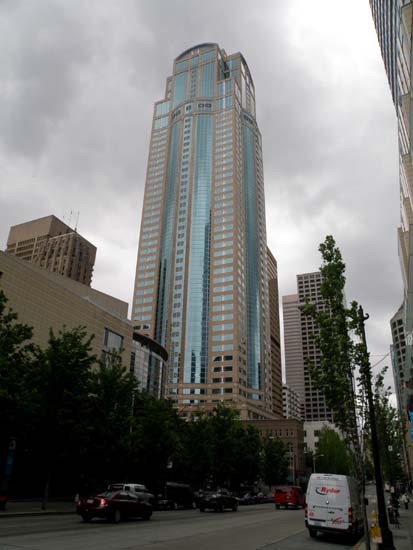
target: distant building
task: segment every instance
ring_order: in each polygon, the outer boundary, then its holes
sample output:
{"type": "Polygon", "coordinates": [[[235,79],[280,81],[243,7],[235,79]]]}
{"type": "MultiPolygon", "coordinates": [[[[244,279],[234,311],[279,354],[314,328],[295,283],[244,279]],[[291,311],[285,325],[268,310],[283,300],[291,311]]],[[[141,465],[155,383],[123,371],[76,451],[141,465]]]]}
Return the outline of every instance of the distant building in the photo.
{"type": "Polygon", "coordinates": [[[323,393],[318,389],[311,378],[309,370],[309,362],[317,366],[320,361],[320,352],[312,336],[317,333],[318,329],[312,318],[302,314],[301,309],[307,299],[319,309],[325,308],[320,292],[321,272],[316,272],[297,275],[297,294],[283,297],[285,353],[286,382],[289,387],[300,395],[304,408],[304,421],[333,421],[332,411],[327,407],[323,393]]]}
{"type": "Polygon", "coordinates": [[[9,233],[6,252],[40,267],[48,271],[59,274],[90,286],[96,254],[96,247],[63,222],[51,215],[42,218],[12,226],[9,233]]]}
{"type": "Polygon", "coordinates": [[[283,415],[282,376],[280,337],[279,299],[278,286],[278,278],[277,263],[275,258],[267,246],[268,279],[269,295],[270,336],[271,352],[271,383],[272,393],[273,411],[277,416],[282,417],[283,415]]]}
{"type": "Polygon", "coordinates": [[[300,478],[304,477],[306,472],[304,450],[304,434],[303,423],[294,419],[276,419],[274,420],[264,419],[258,420],[247,420],[246,423],[258,429],[262,438],[280,438],[286,445],[288,449],[289,460],[290,482],[299,482],[300,478]]]}
{"type": "Polygon", "coordinates": [[[303,407],[301,397],[298,393],[288,386],[284,384],[282,389],[283,399],[283,414],[284,418],[291,419],[295,419],[303,422],[303,407]]]}
{"type": "Polygon", "coordinates": [[[318,446],[319,442],[319,438],[321,431],[324,427],[330,428],[340,434],[341,433],[338,429],[332,422],[324,421],[311,421],[309,422],[304,422],[304,442],[305,450],[310,450],[316,453],[318,446]]]}

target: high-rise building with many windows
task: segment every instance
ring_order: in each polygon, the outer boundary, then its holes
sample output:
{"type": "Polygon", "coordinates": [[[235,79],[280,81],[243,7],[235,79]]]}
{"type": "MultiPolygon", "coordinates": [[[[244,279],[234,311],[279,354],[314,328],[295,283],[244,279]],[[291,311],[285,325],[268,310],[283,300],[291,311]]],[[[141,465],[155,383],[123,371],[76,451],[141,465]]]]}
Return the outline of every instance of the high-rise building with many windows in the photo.
{"type": "Polygon", "coordinates": [[[271,329],[261,137],[255,117],[255,94],[253,81],[245,59],[240,53],[228,55],[216,43],[204,43],[188,49],[174,60],[172,75],[167,78],[164,99],[155,103],[144,199],[132,315],[138,330],[156,340],[169,351],[169,363],[162,381],[163,395],[173,400],[184,416],[202,407],[208,410],[220,402],[230,403],[240,411],[242,418],[272,418],[275,414],[273,379],[278,378],[277,363],[271,357],[271,329]]]}
{"type": "Polygon", "coordinates": [[[318,332],[318,328],[312,318],[302,313],[302,308],[307,300],[311,303],[315,304],[318,309],[324,309],[325,303],[320,291],[321,281],[321,272],[316,272],[297,275],[297,294],[284,296],[283,303],[286,384],[300,396],[306,422],[333,422],[333,412],[327,407],[324,395],[317,387],[311,378],[309,366],[312,363],[316,368],[321,358],[320,351],[313,338],[318,332]]]}
{"type": "MultiPolygon", "coordinates": [[[[397,358],[397,369],[395,373],[396,392],[400,409],[406,416],[407,424],[412,431],[407,432],[406,438],[413,463],[413,160],[413,119],[412,104],[413,100],[411,67],[412,55],[413,5],[412,0],[369,0],[385,67],[396,111],[398,123],[400,202],[401,221],[398,230],[398,249],[404,288],[403,304],[391,321],[392,331],[394,338],[393,321],[397,317],[397,331],[401,330],[405,338],[404,353],[397,358]]],[[[397,353],[398,345],[394,349],[397,353]]]]}

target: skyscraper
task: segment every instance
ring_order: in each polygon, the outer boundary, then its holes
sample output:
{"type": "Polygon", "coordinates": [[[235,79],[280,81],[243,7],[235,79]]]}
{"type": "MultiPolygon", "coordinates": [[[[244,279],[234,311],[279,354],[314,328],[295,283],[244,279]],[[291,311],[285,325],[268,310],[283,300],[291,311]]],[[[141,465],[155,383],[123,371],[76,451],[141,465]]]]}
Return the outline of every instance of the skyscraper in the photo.
{"type": "Polygon", "coordinates": [[[405,358],[402,370],[403,387],[399,393],[402,400],[402,406],[404,410],[411,410],[413,414],[413,261],[413,171],[412,154],[413,150],[411,108],[412,95],[411,88],[411,62],[413,7],[413,2],[405,0],[390,0],[386,2],[381,2],[377,0],[370,0],[370,4],[395,108],[398,121],[400,197],[401,222],[398,231],[398,242],[399,256],[404,287],[404,331],[406,335],[406,349],[405,358]]]}
{"type": "Polygon", "coordinates": [[[320,293],[321,277],[321,272],[316,272],[297,275],[297,295],[283,296],[284,328],[285,354],[286,384],[301,397],[304,408],[304,421],[309,422],[332,422],[333,418],[332,412],[326,405],[324,396],[315,386],[311,378],[308,363],[316,365],[320,362],[320,352],[313,339],[312,335],[317,333],[317,326],[312,318],[302,314],[300,307],[304,305],[306,298],[320,309],[324,308],[324,302],[320,293]]]}
{"type": "Polygon", "coordinates": [[[174,60],[172,75],[167,78],[164,99],[155,103],[141,227],[132,317],[138,330],[157,340],[169,351],[169,367],[163,374],[163,395],[173,400],[184,415],[201,406],[209,410],[222,400],[239,408],[242,418],[272,418],[274,409],[273,387],[274,369],[271,358],[271,337],[261,136],[255,118],[255,90],[250,71],[241,53],[228,55],[216,43],[204,43],[188,49],[174,60]]]}

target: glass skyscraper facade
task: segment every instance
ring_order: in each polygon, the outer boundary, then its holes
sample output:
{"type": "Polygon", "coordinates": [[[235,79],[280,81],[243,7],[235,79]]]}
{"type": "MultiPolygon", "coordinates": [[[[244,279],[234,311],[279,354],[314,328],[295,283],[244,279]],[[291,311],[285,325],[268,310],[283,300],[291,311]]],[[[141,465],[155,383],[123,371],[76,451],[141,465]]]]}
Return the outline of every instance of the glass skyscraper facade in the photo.
{"type": "Polygon", "coordinates": [[[216,44],[206,43],[188,49],[174,60],[172,75],[167,78],[164,99],[155,103],[141,227],[132,317],[137,330],[156,340],[169,351],[169,363],[162,376],[163,396],[173,400],[184,415],[201,406],[208,410],[223,401],[234,404],[244,418],[271,418],[281,405],[275,406],[273,396],[282,394],[273,390],[274,381],[280,381],[280,360],[271,357],[270,310],[261,137],[255,117],[255,90],[247,63],[240,52],[229,55],[216,44]]]}
{"type": "MultiPolygon", "coordinates": [[[[404,352],[394,364],[397,369],[395,373],[396,394],[398,398],[400,409],[405,412],[410,431],[406,438],[411,472],[413,476],[413,274],[413,116],[413,101],[411,71],[413,57],[412,42],[413,2],[409,0],[369,0],[395,108],[398,122],[400,201],[401,222],[398,231],[398,249],[404,288],[404,299],[401,307],[391,322],[393,338],[395,336],[393,321],[397,317],[397,334],[402,332],[404,340],[404,352]]],[[[399,348],[398,343],[394,342],[394,352],[399,348]]]]}

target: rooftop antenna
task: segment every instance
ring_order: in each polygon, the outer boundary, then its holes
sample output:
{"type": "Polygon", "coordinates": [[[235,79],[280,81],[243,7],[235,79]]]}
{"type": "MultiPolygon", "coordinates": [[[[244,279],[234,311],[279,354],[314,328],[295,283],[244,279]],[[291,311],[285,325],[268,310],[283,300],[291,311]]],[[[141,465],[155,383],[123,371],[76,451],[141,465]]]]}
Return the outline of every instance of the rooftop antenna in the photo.
{"type": "Polygon", "coordinates": [[[77,232],[77,228],[79,220],[80,212],[79,210],[77,213],[77,215],[75,228],[75,232],[77,232]]]}
{"type": "Polygon", "coordinates": [[[72,210],[70,210],[69,223],[68,221],[69,228],[70,226],[72,214],[72,210]]]}

